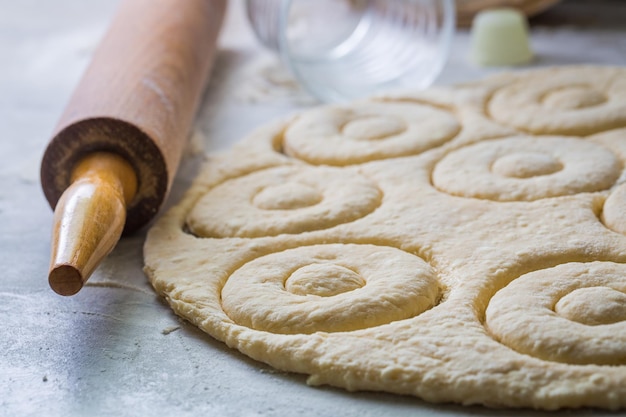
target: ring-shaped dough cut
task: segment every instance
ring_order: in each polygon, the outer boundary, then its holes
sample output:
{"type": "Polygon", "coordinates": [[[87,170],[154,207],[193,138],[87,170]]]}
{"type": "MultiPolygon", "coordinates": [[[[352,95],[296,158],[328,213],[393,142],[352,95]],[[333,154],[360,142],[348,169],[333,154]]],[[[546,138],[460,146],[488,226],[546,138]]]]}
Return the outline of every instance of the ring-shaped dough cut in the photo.
{"type": "Polygon", "coordinates": [[[384,102],[357,103],[350,107],[325,107],[313,110],[304,114],[288,127],[284,134],[283,147],[286,154],[316,165],[323,165],[343,166],[376,160],[415,155],[443,144],[452,139],[460,130],[460,124],[451,113],[437,108],[416,103],[384,102]]]}
{"type": "Polygon", "coordinates": [[[534,134],[583,136],[626,126],[626,76],[623,71],[619,71],[614,68],[596,68],[560,69],[558,76],[550,77],[543,73],[524,76],[497,91],[489,102],[488,106],[489,114],[497,121],[534,134]]]}
{"type": "Polygon", "coordinates": [[[569,263],[523,275],[495,294],[486,311],[486,326],[496,340],[515,350],[541,359],[572,364],[626,365],[626,307],[623,303],[626,298],[626,265],[617,263],[596,261],[589,263],[569,263]],[[603,318],[607,324],[590,325],[588,316],[603,318]]]}
{"type": "Polygon", "coordinates": [[[359,174],[330,167],[279,167],[254,173],[247,176],[227,181],[211,190],[201,198],[187,216],[187,226],[193,234],[203,237],[254,237],[275,236],[281,234],[294,234],[325,229],[362,218],[375,210],[382,202],[382,192],[373,181],[359,174]]]}
{"type": "Polygon", "coordinates": [[[622,168],[621,163],[613,153],[604,147],[582,139],[559,137],[512,137],[485,141],[456,150],[445,156],[436,166],[432,174],[433,185],[441,191],[456,196],[501,201],[532,201],[545,198],[608,190],[619,178],[622,168]]]}
{"type": "Polygon", "coordinates": [[[258,258],[246,264],[231,275],[222,290],[222,303],[224,311],[237,324],[258,330],[282,334],[308,334],[320,331],[327,332],[349,331],[373,327],[416,316],[435,305],[440,295],[440,287],[434,271],[428,263],[416,256],[394,248],[371,245],[341,244],[327,244],[292,249],[258,258]],[[298,275],[297,280],[309,279],[312,289],[311,294],[289,292],[286,282],[298,275]],[[323,297],[315,289],[316,285],[324,288],[323,297]],[[333,280],[338,290],[334,293],[327,290],[333,287],[333,280]],[[362,280],[363,284],[353,285],[356,280],[362,280]]]}

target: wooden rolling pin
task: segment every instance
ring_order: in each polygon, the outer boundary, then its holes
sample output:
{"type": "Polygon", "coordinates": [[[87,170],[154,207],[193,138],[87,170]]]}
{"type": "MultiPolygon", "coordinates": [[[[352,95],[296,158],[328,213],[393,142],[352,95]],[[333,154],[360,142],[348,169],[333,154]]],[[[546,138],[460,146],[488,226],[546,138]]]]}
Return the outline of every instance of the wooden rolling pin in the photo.
{"type": "Polygon", "coordinates": [[[41,182],[46,198],[55,210],[49,278],[50,288],[62,295],[71,295],[78,292],[99,263],[113,248],[123,233],[135,231],[153,218],[164,201],[174,178],[215,54],[217,38],[226,7],[226,0],[123,0],[107,33],[95,53],[91,63],[74,93],[44,154],[41,167],[41,182]]]}

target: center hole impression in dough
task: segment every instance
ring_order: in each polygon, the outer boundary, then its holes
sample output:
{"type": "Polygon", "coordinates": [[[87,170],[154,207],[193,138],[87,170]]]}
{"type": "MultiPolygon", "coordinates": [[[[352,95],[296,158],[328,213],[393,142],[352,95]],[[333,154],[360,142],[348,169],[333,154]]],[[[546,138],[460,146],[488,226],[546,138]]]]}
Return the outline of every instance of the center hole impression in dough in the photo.
{"type": "Polygon", "coordinates": [[[590,287],[575,290],[560,299],[555,306],[555,312],[561,316],[573,321],[589,325],[599,325],[617,323],[621,321],[626,321],[626,294],[609,287],[590,287]]]}
{"type": "Polygon", "coordinates": [[[493,172],[505,177],[516,178],[529,178],[538,176],[547,175],[557,172],[563,169],[563,164],[555,158],[547,154],[535,152],[518,152],[503,156],[495,161],[492,167],[493,172]]]}
{"type": "Polygon", "coordinates": [[[255,195],[253,199],[253,203],[256,207],[267,210],[281,210],[294,209],[312,206],[320,202],[324,196],[315,188],[309,185],[301,183],[289,182],[284,184],[268,186],[255,195]]]}
{"type": "Polygon", "coordinates": [[[406,130],[406,125],[399,118],[388,116],[372,116],[368,117],[358,118],[347,123],[342,130],[345,135],[354,139],[361,140],[374,140],[387,138],[400,133],[406,130]]]}
{"type": "Polygon", "coordinates": [[[286,281],[285,287],[289,292],[300,295],[315,295],[325,297],[332,296],[357,289],[363,287],[365,283],[364,279],[356,272],[346,267],[340,265],[319,263],[315,263],[303,267],[295,271],[286,281]]]}

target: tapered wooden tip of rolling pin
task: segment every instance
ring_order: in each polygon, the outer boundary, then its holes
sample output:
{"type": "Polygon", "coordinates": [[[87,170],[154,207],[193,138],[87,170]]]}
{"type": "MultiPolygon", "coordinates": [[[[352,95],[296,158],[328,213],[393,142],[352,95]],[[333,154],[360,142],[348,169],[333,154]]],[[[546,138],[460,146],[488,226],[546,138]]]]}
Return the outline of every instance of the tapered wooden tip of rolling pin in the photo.
{"type": "Polygon", "coordinates": [[[49,273],[49,283],[53,290],[62,295],[72,295],[78,292],[98,265],[114,247],[122,234],[126,218],[126,211],[137,190],[137,179],[134,169],[125,159],[115,154],[104,152],[95,152],[81,159],[72,172],[72,183],[62,195],[55,209],[55,214],[52,244],[51,265],[49,273]]]}
{"type": "Polygon", "coordinates": [[[52,268],[49,273],[49,286],[58,294],[68,296],[78,293],[83,286],[83,278],[79,270],[70,265],[59,265],[52,268]]]}

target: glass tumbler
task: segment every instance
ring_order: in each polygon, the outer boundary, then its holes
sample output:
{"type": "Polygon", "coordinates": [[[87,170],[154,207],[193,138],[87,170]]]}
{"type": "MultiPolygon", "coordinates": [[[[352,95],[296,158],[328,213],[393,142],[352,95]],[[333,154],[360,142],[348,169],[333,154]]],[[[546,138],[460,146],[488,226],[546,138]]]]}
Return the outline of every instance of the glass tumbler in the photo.
{"type": "Polygon", "coordinates": [[[381,92],[408,88],[415,89],[425,88],[434,82],[446,62],[455,28],[455,9],[454,0],[247,0],[246,7],[248,18],[257,37],[269,49],[276,51],[297,80],[311,93],[322,101],[333,102],[347,101],[381,92]]]}

